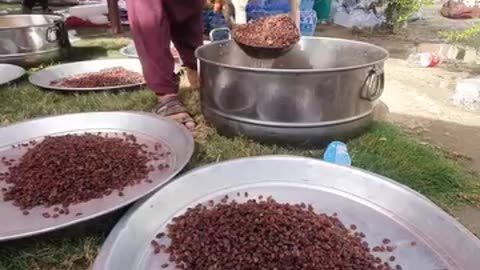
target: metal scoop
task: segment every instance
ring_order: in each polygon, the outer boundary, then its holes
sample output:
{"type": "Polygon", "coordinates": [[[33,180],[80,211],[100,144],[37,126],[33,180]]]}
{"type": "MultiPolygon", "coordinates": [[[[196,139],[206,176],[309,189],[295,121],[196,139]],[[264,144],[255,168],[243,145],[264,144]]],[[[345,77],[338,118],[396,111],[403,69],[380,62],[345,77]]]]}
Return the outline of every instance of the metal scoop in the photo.
{"type": "Polygon", "coordinates": [[[247,45],[240,42],[234,39],[238,46],[249,56],[253,58],[264,59],[274,59],[279,57],[282,56],[287,53],[293,48],[294,48],[295,44],[292,45],[287,47],[281,48],[256,47],[247,45]]]}
{"type": "MultiPolygon", "coordinates": [[[[274,59],[279,57],[285,54],[295,47],[295,43],[289,46],[284,48],[267,48],[250,46],[242,43],[237,40],[233,38],[233,39],[240,49],[244,52],[249,56],[253,58],[264,59],[274,59]]],[[[227,27],[222,27],[220,28],[215,28],[210,31],[210,40],[215,41],[215,34],[221,32],[226,32],[230,41],[232,38],[232,34],[231,30],[227,27]]]]}
{"type": "MultiPolygon", "coordinates": [[[[296,46],[293,43],[291,46],[283,48],[272,48],[256,47],[247,45],[242,43],[237,40],[233,39],[238,46],[249,56],[253,58],[262,59],[274,59],[284,55],[296,46]]],[[[229,40],[233,38],[230,29],[226,27],[221,27],[223,28],[218,28],[211,30],[210,35],[210,40],[215,41],[215,33],[222,32],[227,32],[228,38],[229,40]]]]}
{"type": "MultiPolygon", "coordinates": [[[[285,47],[278,48],[264,47],[257,47],[244,44],[234,38],[235,41],[240,48],[248,55],[253,58],[266,59],[274,59],[282,56],[287,53],[297,45],[295,44],[285,47]]],[[[292,12],[291,16],[295,23],[298,29],[300,29],[299,26],[300,22],[299,21],[299,0],[290,0],[291,4],[292,12]]]]}
{"type": "MultiPolygon", "coordinates": [[[[280,48],[262,47],[251,46],[246,44],[244,44],[234,38],[233,39],[237,45],[249,56],[253,58],[262,59],[274,59],[280,57],[284,55],[294,48],[296,44],[293,44],[287,47],[280,48]]],[[[300,0],[289,0],[291,4],[291,15],[297,27],[300,28],[300,16],[299,12],[300,0]]],[[[244,9],[241,9],[242,5],[235,6],[235,10],[239,9],[244,12],[238,16],[233,24],[241,24],[246,23],[246,13],[244,9]]],[[[232,34],[230,29],[225,27],[221,28],[213,29],[210,33],[210,39],[214,41],[214,33],[220,31],[228,31],[228,39],[232,39],[232,34]]]]}

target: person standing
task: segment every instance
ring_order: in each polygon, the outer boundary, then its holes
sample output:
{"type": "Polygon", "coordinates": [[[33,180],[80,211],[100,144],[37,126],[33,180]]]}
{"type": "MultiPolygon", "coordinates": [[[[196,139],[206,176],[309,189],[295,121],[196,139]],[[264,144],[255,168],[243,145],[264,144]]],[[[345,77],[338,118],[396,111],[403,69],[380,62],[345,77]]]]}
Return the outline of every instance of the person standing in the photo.
{"type": "Polygon", "coordinates": [[[193,119],[178,96],[178,79],[174,73],[174,59],[171,53],[170,46],[172,41],[177,50],[185,67],[188,79],[193,88],[198,88],[197,60],[194,55],[195,49],[203,44],[203,34],[202,11],[206,0],[127,0],[129,22],[135,45],[143,70],[144,76],[148,86],[154,91],[157,97],[157,104],[152,112],[167,117],[182,123],[189,129],[194,129],[195,124],[193,119]]]}

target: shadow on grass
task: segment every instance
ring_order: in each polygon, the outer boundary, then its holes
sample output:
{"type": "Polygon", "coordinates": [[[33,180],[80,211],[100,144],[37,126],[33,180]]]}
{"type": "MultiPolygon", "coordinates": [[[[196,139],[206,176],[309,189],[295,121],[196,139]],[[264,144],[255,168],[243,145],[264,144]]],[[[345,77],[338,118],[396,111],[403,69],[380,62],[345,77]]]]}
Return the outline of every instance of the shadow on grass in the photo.
{"type": "Polygon", "coordinates": [[[108,56],[108,50],[103,47],[99,46],[89,46],[75,47],[75,46],[71,48],[71,50],[69,56],[66,60],[66,62],[72,62],[79,61],[92,60],[100,58],[103,58],[108,56]]]}
{"type": "Polygon", "coordinates": [[[123,38],[130,38],[131,36],[130,30],[128,26],[122,26],[122,33],[114,35],[111,32],[110,28],[100,27],[87,28],[83,28],[75,29],[77,36],[81,38],[83,40],[94,40],[100,38],[116,38],[114,39],[123,38]]]}

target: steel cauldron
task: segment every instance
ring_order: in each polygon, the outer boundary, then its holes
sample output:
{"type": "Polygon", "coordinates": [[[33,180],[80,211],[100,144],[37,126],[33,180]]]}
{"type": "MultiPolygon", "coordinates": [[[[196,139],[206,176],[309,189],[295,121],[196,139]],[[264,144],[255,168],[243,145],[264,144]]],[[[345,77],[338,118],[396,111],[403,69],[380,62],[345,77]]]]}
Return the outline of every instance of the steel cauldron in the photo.
{"type": "Polygon", "coordinates": [[[385,49],[366,43],[340,39],[309,37],[303,37],[298,45],[288,53],[276,59],[255,59],[248,56],[232,40],[216,42],[202,46],[195,51],[199,64],[202,109],[208,121],[214,125],[221,133],[232,136],[242,134],[257,140],[274,143],[303,144],[321,145],[335,139],[347,139],[360,134],[373,122],[373,109],[384,88],[384,62],[388,57],[388,53],[385,49]]]}
{"type": "Polygon", "coordinates": [[[0,16],[0,63],[7,63],[19,65],[27,67],[54,60],[58,60],[64,57],[70,47],[68,36],[64,26],[63,17],[58,15],[4,15],[0,16]]]}

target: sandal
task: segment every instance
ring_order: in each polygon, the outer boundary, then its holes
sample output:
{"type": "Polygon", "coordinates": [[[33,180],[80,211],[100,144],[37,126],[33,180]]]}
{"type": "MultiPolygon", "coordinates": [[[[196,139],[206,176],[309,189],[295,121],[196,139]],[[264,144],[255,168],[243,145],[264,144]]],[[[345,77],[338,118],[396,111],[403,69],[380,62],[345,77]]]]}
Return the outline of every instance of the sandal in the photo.
{"type": "Polygon", "coordinates": [[[154,113],[160,116],[167,117],[174,120],[190,129],[194,129],[192,128],[187,127],[186,123],[191,123],[195,125],[195,123],[193,119],[190,115],[188,111],[178,98],[178,96],[167,96],[169,97],[162,98],[159,102],[153,109],[153,113],[154,113]],[[174,119],[171,117],[179,114],[186,114],[186,116],[178,119],[174,119]]]}

